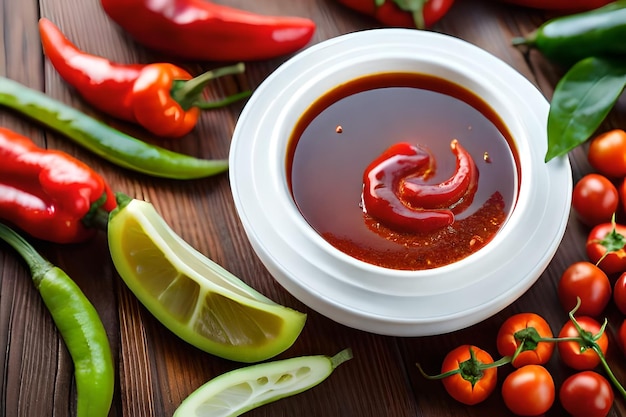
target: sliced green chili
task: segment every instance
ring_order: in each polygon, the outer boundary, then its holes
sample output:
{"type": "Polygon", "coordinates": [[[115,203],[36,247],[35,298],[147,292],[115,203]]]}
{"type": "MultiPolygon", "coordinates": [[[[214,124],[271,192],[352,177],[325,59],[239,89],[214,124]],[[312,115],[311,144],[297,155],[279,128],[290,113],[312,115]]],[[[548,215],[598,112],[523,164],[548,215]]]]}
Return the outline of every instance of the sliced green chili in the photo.
{"type": "Polygon", "coordinates": [[[175,179],[192,179],[208,177],[228,170],[228,161],[224,159],[201,159],[171,151],[145,142],[117,130],[41,92],[27,87],[17,82],[0,76],[0,104],[34,120],[56,131],[103,158],[119,166],[152,176],[175,179]]]}
{"type": "Polygon", "coordinates": [[[589,139],[606,117],[621,94],[626,84],[626,64],[623,60],[593,57],[589,57],[575,64],[563,77],[556,86],[550,106],[548,121],[548,150],[545,158],[546,162],[558,156],[563,155],[589,139]]]}
{"type": "Polygon", "coordinates": [[[617,56],[626,57],[626,0],[619,0],[600,8],[580,13],[555,18],[546,22],[525,38],[519,37],[512,40],[513,45],[519,46],[524,45],[538,50],[546,57],[554,62],[569,66],[589,56],[617,56]]]}
{"type": "Polygon", "coordinates": [[[80,289],[65,272],[45,259],[23,238],[10,228],[0,223],[0,239],[4,240],[22,256],[30,269],[33,281],[52,317],[74,362],[77,397],[77,417],[104,417],[108,416],[112,401],[114,386],[114,370],[112,354],[105,329],[95,309],[80,289]]]}

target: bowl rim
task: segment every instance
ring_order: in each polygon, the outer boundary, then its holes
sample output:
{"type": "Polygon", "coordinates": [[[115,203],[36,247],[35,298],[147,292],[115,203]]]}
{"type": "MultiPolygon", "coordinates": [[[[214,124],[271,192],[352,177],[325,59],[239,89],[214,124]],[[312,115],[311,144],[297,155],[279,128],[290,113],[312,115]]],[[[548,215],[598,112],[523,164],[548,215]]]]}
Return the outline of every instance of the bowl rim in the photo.
{"type": "Polygon", "coordinates": [[[510,66],[482,49],[458,38],[433,32],[386,28],[349,33],[314,45],[289,59],[262,82],[243,109],[234,131],[230,154],[230,180],[236,209],[252,247],[273,277],[298,299],[329,318],[352,327],[381,334],[414,336],[440,333],[459,329],[478,322],[501,310],[526,291],[539,277],[553,256],[564,234],[570,207],[571,169],[565,156],[545,164],[543,160],[547,144],[545,129],[549,104],[537,88],[510,66]],[[355,76],[386,71],[386,68],[424,72],[453,79],[483,98],[501,117],[515,140],[522,174],[516,206],[499,232],[487,246],[461,261],[435,269],[418,271],[391,270],[359,261],[333,247],[314,231],[300,214],[289,192],[284,172],[285,148],[296,118],[322,93],[355,76]],[[525,261],[521,267],[511,259],[511,253],[525,261]],[[472,302],[464,301],[467,292],[474,294],[472,302]],[[486,274],[482,261],[492,266],[486,274]]]}

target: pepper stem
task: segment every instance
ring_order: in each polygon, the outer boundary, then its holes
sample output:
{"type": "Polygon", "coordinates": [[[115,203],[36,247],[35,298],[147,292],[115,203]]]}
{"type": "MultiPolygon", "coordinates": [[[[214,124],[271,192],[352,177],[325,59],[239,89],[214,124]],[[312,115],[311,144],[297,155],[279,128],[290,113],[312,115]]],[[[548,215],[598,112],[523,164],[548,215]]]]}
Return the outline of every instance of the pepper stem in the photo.
{"type": "Polygon", "coordinates": [[[251,91],[246,91],[229,96],[225,99],[212,102],[207,102],[198,100],[207,84],[216,79],[227,75],[240,74],[245,71],[245,64],[240,62],[234,65],[223,67],[208,71],[189,80],[184,81],[180,80],[175,81],[172,88],[171,93],[172,98],[179,103],[184,110],[188,110],[193,107],[197,107],[203,109],[211,109],[225,106],[239,100],[247,97],[251,95],[251,91]]]}
{"type": "Polygon", "coordinates": [[[0,239],[4,241],[20,254],[30,269],[33,281],[37,288],[46,273],[46,272],[53,268],[53,265],[39,254],[24,238],[11,228],[1,223],[0,224],[0,239]]]}
{"type": "Polygon", "coordinates": [[[109,212],[108,212],[101,207],[106,203],[107,197],[106,191],[99,199],[92,203],[90,208],[88,212],[81,220],[84,226],[88,228],[95,228],[101,230],[106,231],[109,216],[109,212]]]}
{"type": "Polygon", "coordinates": [[[414,22],[415,27],[418,29],[425,29],[424,7],[428,0],[393,0],[396,6],[401,10],[407,12],[411,14],[414,22]]]}

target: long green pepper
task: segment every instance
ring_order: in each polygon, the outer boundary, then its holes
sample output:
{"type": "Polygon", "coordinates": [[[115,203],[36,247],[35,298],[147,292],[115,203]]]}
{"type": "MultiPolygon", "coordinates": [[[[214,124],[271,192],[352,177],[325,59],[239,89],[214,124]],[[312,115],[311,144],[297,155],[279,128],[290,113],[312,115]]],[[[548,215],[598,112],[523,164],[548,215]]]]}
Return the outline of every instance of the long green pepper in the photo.
{"type": "Polygon", "coordinates": [[[626,58],[626,0],[618,0],[603,7],[589,11],[555,18],[548,21],[526,37],[513,38],[512,43],[517,46],[524,45],[539,50],[543,55],[552,61],[566,66],[570,66],[583,59],[591,56],[598,57],[612,58],[617,57],[626,58]]]}
{"type": "Polygon", "coordinates": [[[77,397],[77,417],[108,417],[113,397],[115,374],[112,355],[106,332],[96,310],[73,280],[62,270],[45,259],[23,238],[9,227],[0,223],[0,238],[10,245],[23,257],[30,269],[33,281],[52,317],[74,362],[77,397]]]}
{"type": "Polygon", "coordinates": [[[23,115],[27,116],[56,131],[110,162],[122,167],[156,177],[175,179],[195,179],[207,177],[226,171],[229,163],[226,159],[201,159],[171,151],[142,141],[115,129],[39,91],[27,87],[15,81],[0,76],[0,105],[11,109],[23,115]]]}

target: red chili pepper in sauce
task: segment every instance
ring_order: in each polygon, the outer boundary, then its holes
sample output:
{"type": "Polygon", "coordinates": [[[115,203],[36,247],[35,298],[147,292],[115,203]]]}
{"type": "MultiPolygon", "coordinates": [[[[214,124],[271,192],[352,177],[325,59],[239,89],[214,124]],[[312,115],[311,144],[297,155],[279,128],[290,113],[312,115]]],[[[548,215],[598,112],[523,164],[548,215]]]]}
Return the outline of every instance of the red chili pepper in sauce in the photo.
{"type": "Polygon", "coordinates": [[[268,59],[292,53],[304,47],[312,39],[316,26],[312,20],[306,18],[285,16],[266,16],[202,0],[100,0],[107,15],[139,43],[147,47],[176,57],[197,61],[244,61],[268,59]]]}
{"type": "Polygon", "coordinates": [[[194,78],[184,69],[169,63],[158,63],[146,65],[113,63],[105,58],[85,53],[72,44],[50,20],[43,18],[39,20],[39,29],[44,53],[62,78],[75,89],[88,102],[96,108],[114,117],[139,124],[149,131],[159,136],[175,138],[183,136],[191,131],[197,123],[201,109],[210,109],[226,105],[250,95],[249,91],[233,95],[221,101],[209,102],[200,101],[202,90],[208,82],[222,75],[240,73],[244,70],[243,64],[210,71],[194,78]]]}
{"type": "Polygon", "coordinates": [[[39,148],[28,138],[5,128],[0,128],[0,206],[0,218],[10,222],[36,238],[58,243],[70,243],[84,241],[96,231],[85,226],[84,221],[100,209],[108,212],[116,207],[115,196],[104,179],[85,164],[62,152],[39,148]]]}
{"type": "Polygon", "coordinates": [[[434,173],[434,162],[431,154],[422,147],[406,143],[394,144],[373,161],[365,170],[363,178],[364,185],[362,197],[363,209],[366,214],[378,220],[384,225],[397,231],[415,233],[428,232],[445,227],[453,223],[455,218],[453,210],[460,205],[467,207],[466,201],[471,202],[477,186],[478,171],[470,155],[454,139],[450,147],[457,157],[457,169],[449,179],[439,184],[426,184],[422,182],[434,173]]]}
{"type": "Polygon", "coordinates": [[[454,0],[419,0],[415,1],[405,0],[337,0],[342,4],[354,10],[373,17],[380,22],[388,26],[411,27],[422,29],[430,27],[442,18],[448,11],[454,2],[454,0]]]}
{"type": "Polygon", "coordinates": [[[445,208],[449,208],[454,211],[460,207],[467,207],[472,201],[478,182],[478,170],[470,154],[459,144],[457,140],[451,141],[451,150],[456,156],[456,169],[452,176],[447,180],[438,184],[426,184],[422,181],[418,181],[418,177],[414,177],[406,178],[402,183],[399,190],[400,198],[413,207],[445,208]]]}
{"type": "Polygon", "coordinates": [[[365,213],[379,220],[385,225],[395,230],[411,232],[424,232],[448,226],[454,221],[454,214],[449,210],[413,208],[401,201],[398,192],[402,180],[408,176],[417,175],[427,175],[431,167],[431,157],[430,153],[417,146],[406,143],[393,144],[367,167],[364,173],[363,180],[364,184],[362,197],[363,209],[365,213]]]}

